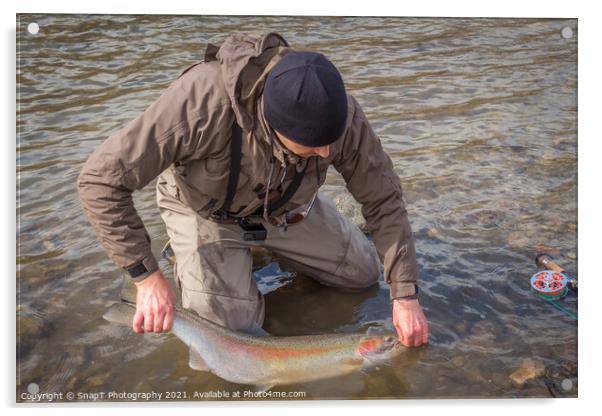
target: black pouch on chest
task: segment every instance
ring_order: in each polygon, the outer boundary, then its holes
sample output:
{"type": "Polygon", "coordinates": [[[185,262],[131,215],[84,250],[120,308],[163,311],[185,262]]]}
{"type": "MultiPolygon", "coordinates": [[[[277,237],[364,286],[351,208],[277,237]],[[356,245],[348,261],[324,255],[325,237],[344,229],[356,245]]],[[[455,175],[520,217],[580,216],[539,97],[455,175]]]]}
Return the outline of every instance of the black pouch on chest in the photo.
{"type": "Polygon", "coordinates": [[[243,220],[238,222],[242,230],[242,236],[244,241],[264,241],[267,237],[267,231],[263,224],[259,223],[251,223],[243,220]]]}

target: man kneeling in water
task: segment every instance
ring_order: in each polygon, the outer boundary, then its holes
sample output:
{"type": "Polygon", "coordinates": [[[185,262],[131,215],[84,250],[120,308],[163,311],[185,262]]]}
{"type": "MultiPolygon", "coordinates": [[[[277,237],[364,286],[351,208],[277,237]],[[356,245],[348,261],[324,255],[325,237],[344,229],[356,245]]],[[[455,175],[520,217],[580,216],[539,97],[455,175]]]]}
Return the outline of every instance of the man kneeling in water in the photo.
{"type": "Polygon", "coordinates": [[[172,327],[174,295],[151,251],[150,239],[135,209],[131,195],[157,177],[157,201],[177,260],[174,273],[182,291],[183,306],[214,322],[233,329],[261,326],[264,318],[264,300],[253,279],[250,247],[265,247],[303,273],[326,285],[350,288],[366,288],[377,282],[384,264],[384,279],[390,286],[394,324],[403,345],[417,346],[428,342],[428,324],[417,299],[417,269],[415,249],[398,175],[356,100],[346,93],[343,81],[335,66],[321,53],[294,51],[280,35],[272,33],[262,37],[240,34],[231,36],[218,48],[209,44],[204,61],[187,69],[151,107],[102,144],[89,158],[77,180],[83,206],[106,251],[116,264],[127,270],[137,287],[137,309],[133,323],[135,332],[168,332],[172,327]],[[375,248],[357,227],[339,213],[331,200],[318,192],[330,164],[341,173],[351,194],[362,206],[362,211],[374,240],[375,248]]]}

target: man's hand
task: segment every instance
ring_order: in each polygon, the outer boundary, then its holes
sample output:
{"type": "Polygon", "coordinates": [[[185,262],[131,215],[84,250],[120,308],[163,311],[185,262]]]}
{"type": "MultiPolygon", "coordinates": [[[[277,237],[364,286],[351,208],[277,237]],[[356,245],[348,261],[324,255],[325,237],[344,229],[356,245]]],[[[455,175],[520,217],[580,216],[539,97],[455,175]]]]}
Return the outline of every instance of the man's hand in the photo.
{"type": "Polygon", "coordinates": [[[170,331],[173,323],[173,304],[175,300],[175,296],[168,282],[160,270],[158,270],[140,282],[136,283],[137,288],[136,305],[136,312],[133,319],[133,328],[136,333],[170,331]]]}
{"type": "Polygon", "coordinates": [[[393,299],[393,323],[397,331],[400,341],[405,347],[417,346],[428,343],[428,323],[420,305],[416,299],[405,300],[401,299],[393,299]]]}

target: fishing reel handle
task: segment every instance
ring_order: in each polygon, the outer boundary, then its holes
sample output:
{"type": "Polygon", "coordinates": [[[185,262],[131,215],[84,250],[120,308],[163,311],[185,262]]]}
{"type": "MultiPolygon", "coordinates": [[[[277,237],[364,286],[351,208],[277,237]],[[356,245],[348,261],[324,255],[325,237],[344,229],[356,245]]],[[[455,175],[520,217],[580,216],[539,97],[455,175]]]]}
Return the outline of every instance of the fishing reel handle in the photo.
{"type": "Polygon", "coordinates": [[[566,272],[564,268],[563,268],[552,260],[547,254],[543,253],[539,253],[535,258],[535,262],[537,266],[541,267],[547,270],[551,270],[562,273],[566,272]]]}
{"type": "MultiPolygon", "coordinates": [[[[552,260],[547,254],[543,253],[539,253],[535,258],[535,262],[537,266],[541,267],[547,270],[552,270],[556,272],[562,273],[566,273],[566,270],[552,260]]],[[[568,287],[575,292],[579,291],[578,290],[578,284],[577,279],[571,277],[568,283],[568,287]]]]}

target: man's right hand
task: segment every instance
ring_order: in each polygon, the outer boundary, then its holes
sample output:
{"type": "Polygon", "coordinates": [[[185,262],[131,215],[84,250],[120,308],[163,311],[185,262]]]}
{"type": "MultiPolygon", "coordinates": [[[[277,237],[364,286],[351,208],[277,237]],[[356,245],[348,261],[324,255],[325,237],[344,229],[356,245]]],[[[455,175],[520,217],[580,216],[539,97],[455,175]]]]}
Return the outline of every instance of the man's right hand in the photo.
{"type": "Polygon", "coordinates": [[[165,332],[170,331],[173,323],[173,305],[175,301],[175,296],[167,280],[159,269],[137,284],[136,311],[133,320],[133,328],[136,333],[151,332],[165,332]]]}

